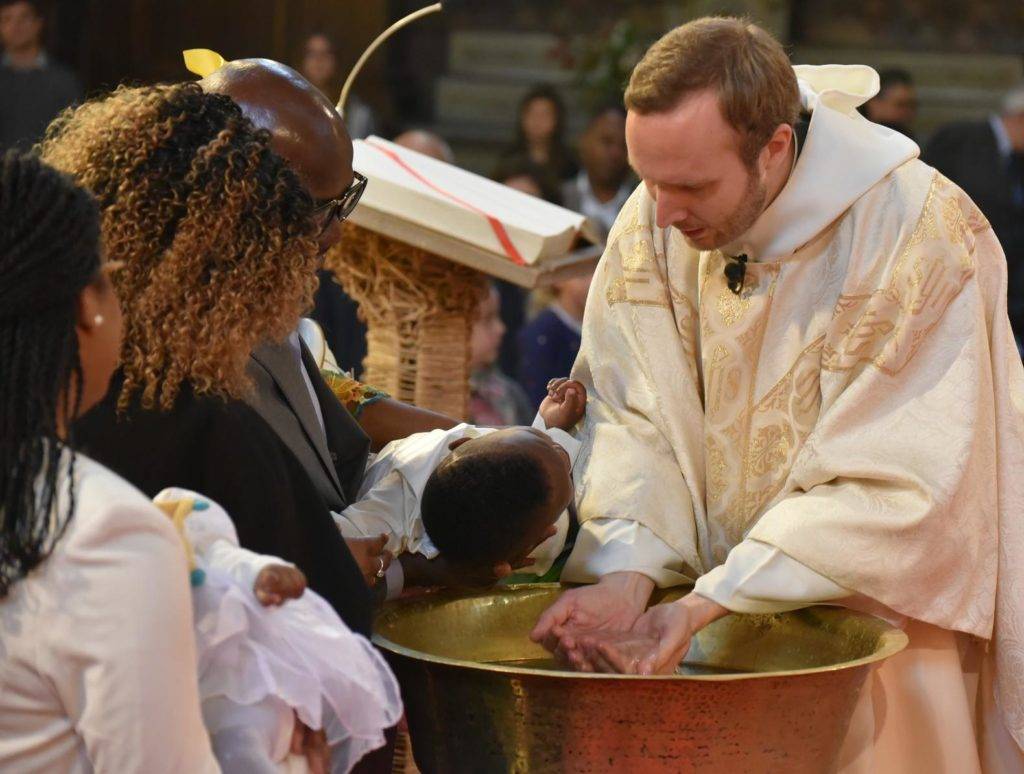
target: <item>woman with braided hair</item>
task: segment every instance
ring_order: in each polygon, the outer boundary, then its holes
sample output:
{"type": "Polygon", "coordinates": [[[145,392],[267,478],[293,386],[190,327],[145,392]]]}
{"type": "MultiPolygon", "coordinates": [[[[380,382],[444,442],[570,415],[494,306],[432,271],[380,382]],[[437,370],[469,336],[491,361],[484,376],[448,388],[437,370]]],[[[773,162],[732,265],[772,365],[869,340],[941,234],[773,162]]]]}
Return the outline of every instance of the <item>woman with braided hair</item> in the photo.
{"type": "Polygon", "coordinates": [[[135,487],[76,450],[73,420],[103,398],[117,361],[122,325],[117,299],[101,263],[98,207],[92,197],[36,158],[9,154],[0,161],[0,406],[0,771],[218,772],[200,716],[188,581],[180,543],[169,521],[135,487]]]}

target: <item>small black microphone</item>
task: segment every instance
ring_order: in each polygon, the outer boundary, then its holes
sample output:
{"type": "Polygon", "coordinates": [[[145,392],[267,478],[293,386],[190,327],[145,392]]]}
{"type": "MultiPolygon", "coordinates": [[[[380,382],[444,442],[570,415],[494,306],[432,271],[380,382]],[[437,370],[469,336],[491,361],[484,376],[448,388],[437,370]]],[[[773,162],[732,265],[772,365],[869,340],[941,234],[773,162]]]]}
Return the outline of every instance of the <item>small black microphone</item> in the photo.
{"type": "Polygon", "coordinates": [[[727,262],[724,268],[724,273],[727,280],[727,286],[735,295],[740,295],[743,288],[748,257],[744,253],[737,256],[726,256],[727,262]]]}

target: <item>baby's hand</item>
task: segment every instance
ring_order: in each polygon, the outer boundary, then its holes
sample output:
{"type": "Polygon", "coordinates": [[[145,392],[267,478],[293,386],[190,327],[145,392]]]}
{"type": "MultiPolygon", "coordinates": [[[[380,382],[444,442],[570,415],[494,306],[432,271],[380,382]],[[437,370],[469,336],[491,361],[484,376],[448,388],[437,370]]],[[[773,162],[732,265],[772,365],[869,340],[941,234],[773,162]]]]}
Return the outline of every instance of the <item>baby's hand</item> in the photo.
{"type": "Polygon", "coordinates": [[[306,588],[306,576],[298,569],[289,565],[277,564],[271,564],[264,567],[258,574],[254,584],[254,592],[257,599],[263,606],[279,606],[289,599],[296,599],[302,596],[306,588]]]}
{"type": "Polygon", "coordinates": [[[541,404],[539,411],[548,429],[558,428],[568,432],[583,418],[587,401],[587,395],[586,390],[582,383],[565,378],[558,378],[550,381],[548,385],[548,395],[541,404]]]}

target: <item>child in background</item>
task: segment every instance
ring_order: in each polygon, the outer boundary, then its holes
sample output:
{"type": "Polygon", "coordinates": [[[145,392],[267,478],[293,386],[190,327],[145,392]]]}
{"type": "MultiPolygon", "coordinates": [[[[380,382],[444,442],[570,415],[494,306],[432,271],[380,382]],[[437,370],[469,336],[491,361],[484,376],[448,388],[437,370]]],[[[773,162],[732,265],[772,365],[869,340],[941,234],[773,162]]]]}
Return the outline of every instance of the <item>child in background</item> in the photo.
{"type": "MultiPolygon", "coordinates": [[[[515,427],[498,430],[462,424],[450,430],[437,430],[398,440],[385,447],[369,467],[357,500],[335,518],[346,539],[387,535],[387,548],[396,555],[405,575],[403,585],[484,585],[524,567],[540,576],[547,572],[562,553],[571,524],[567,511],[574,499],[572,469],[581,444],[568,434],[584,415],[587,394],[582,384],[564,379],[554,380],[533,427],[515,427]]],[[[401,586],[387,588],[391,598],[401,592],[401,586]]]]}
{"type": "Polygon", "coordinates": [[[364,637],[351,632],[323,599],[306,588],[306,578],[298,568],[274,557],[258,555],[240,547],[231,519],[221,507],[188,490],[164,489],[153,501],[173,519],[181,532],[192,573],[194,620],[199,662],[199,684],[203,715],[215,754],[225,774],[276,774],[283,771],[305,771],[305,762],[290,754],[295,736],[307,729],[326,732],[333,774],[346,774],[365,754],[385,744],[384,731],[398,723],[402,710],[398,686],[383,658],[364,637]]]}
{"type": "Polygon", "coordinates": [[[546,396],[548,383],[554,377],[571,372],[580,348],[583,316],[593,273],[591,269],[587,273],[554,284],[552,288],[554,296],[552,302],[521,330],[519,337],[519,351],[520,355],[519,380],[533,406],[539,406],[546,396]]]}
{"type": "MultiPolygon", "coordinates": [[[[499,361],[501,368],[506,374],[515,375],[520,371],[519,335],[527,320],[527,291],[512,283],[496,279],[495,284],[499,293],[501,319],[507,330],[500,348],[499,361]]],[[[560,204],[560,185],[551,183],[537,166],[528,160],[518,159],[499,166],[493,179],[508,187],[531,196],[543,199],[554,204],[560,204]]],[[[562,371],[558,374],[570,372],[562,371]]]]}
{"type": "Polygon", "coordinates": [[[489,426],[507,426],[528,424],[534,415],[534,410],[522,388],[508,376],[501,371],[497,364],[501,344],[506,332],[506,328],[500,317],[500,302],[498,290],[492,285],[480,307],[470,337],[470,420],[473,424],[489,426]]]}

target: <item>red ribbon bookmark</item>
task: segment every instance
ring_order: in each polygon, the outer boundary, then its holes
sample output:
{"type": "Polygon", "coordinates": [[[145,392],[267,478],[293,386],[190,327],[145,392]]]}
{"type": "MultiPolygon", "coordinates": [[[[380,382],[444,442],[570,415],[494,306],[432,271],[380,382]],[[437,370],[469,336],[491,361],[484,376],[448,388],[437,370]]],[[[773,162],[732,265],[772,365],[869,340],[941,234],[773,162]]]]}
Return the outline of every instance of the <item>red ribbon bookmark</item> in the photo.
{"type": "Polygon", "coordinates": [[[525,267],[526,263],[510,238],[502,222],[497,218],[491,215],[472,204],[441,188],[411,167],[396,153],[390,149],[369,141],[365,141],[366,145],[374,148],[388,157],[402,169],[421,183],[459,205],[486,218],[509,260],[518,265],[525,267]]]}

